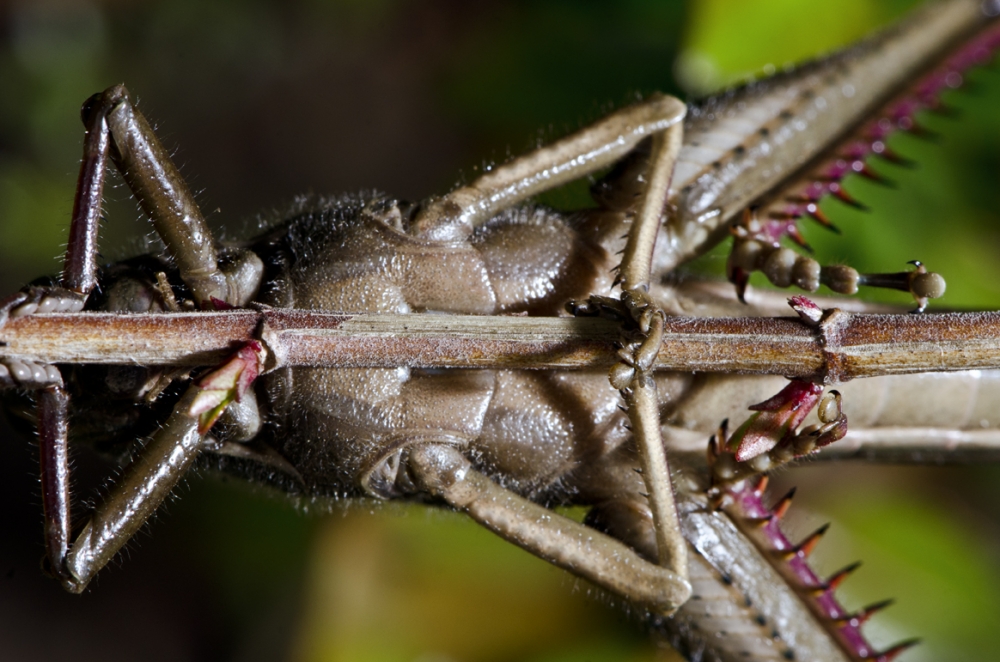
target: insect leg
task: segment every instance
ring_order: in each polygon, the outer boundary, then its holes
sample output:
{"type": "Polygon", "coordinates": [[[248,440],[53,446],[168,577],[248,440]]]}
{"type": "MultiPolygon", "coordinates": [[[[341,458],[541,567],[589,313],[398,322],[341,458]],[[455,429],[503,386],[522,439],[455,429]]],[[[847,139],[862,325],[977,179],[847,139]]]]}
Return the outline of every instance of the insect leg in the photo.
{"type": "Polygon", "coordinates": [[[103,190],[110,144],[110,135],[104,106],[90,107],[96,99],[96,95],[85,102],[81,112],[86,129],[83,154],[75,196],[62,282],[67,289],[86,295],[95,287],[97,278],[97,249],[103,190]]]}
{"type": "Polygon", "coordinates": [[[218,301],[233,306],[243,306],[251,299],[259,284],[263,267],[258,257],[249,251],[240,253],[221,267],[212,234],[190,190],[142,114],[133,106],[124,85],[117,85],[93,96],[84,106],[84,120],[89,126],[95,114],[104,114],[111,137],[110,156],[177,263],[181,278],[188,286],[201,306],[213,308],[218,301]]]}
{"type": "Polygon", "coordinates": [[[68,441],[69,397],[61,385],[51,385],[40,392],[37,406],[40,459],[40,474],[44,519],[44,532],[47,558],[52,572],[62,580],[69,579],[63,562],[66,556],[70,539],[71,518],[69,484],[68,441]]]}
{"type": "Polygon", "coordinates": [[[498,167],[473,182],[427,204],[413,221],[410,232],[423,238],[442,240],[464,239],[495,214],[541,192],[551,189],[610,165],[624,156],[642,140],[680,123],[686,112],[686,106],[674,97],[656,95],[641,103],[618,111],[586,128],[498,167]]]}
{"type": "MultiPolygon", "coordinates": [[[[10,315],[16,317],[37,312],[79,312],[96,283],[97,267],[96,262],[97,244],[104,176],[108,153],[109,135],[103,112],[96,112],[88,119],[82,160],[75,198],[61,288],[30,287],[16,294],[0,307],[0,327],[10,315]]],[[[8,364],[0,361],[0,387],[31,386],[40,388],[37,409],[46,556],[54,573],[62,579],[67,578],[63,561],[68,551],[71,519],[69,492],[68,440],[69,398],[63,387],[61,376],[56,366],[19,363],[8,364]]]]}
{"type": "Polygon", "coordinates": [[[204,446],[205,435],[229,404],[247,394],[262,365],[264,351],[260,343],[250,342],[218,368],[190,386],[165,422],[129,465],[101,504],[97,506],[69,549],[69,506],[68,465],[65,452],[67,435],[66,398],[59,388],[43,390],[40,412],[40,431],[43,443],[42,454],[43,495],[46,509],[46,542],[54,572],[68,591],[81,593],[96,573],[108,563],[156,510],[187,471],[204,446]]]}
{"type": "Polygon", "coordinates": [[[656,533],[659,563],[685,582],[687,577],[687,544],[681,533],[660,426],[656,387],[650,370],[663,338],[665,314],[648,294],[653,251],[668,193],[674,167],[682,143],[683,125],[679,123],[655,136],[646,176],[646,186],[630,231],[618,276],[622,286],[622,302],[637,328],[631,329],[627,319],[623,329],[623,350],[619,353],[624,361],[612,368],[611,381],[613,386],[621,390],[626,402],[634,439],[638,448],[643,474],[656,533]]]}
{"type": "Polygon", "coordinates": [[[670,614],[688,599],[691,589],[687,581],[668,569],[650,562],[629,546],[590,527],[553,512],[502,487],[471,467],[471,463],[453,446],[445,444],[423,444],[410,449],[407,460],[409,473],[421,490],[442,499],[507,540],[544,559],[591,581],[595,584],[663,614],[670,614]]]}
{"type": "Polygon", "coordinates": [[[39,312],[77,312],[83,309],[87,297],[96,283],[97,269],[96,256],[104,177],[109,148],[109,132],[103,107],[89,113],[87,103],[82,111],[86,128],[84,151],[77,184],[61,287],[27,287],[0,304],[0,327],[11,317],[18,317],[39,312]]]}
{"type": "Polygon", "coordinates": [[[193,385],[179,401],[172,414],[130,465],[105,499],[94,511],[63,559],[52,559],[65,588],[74,593],[81,593],[95,574],[109,562],[156,510],[190,467],[202,448],[203,438],[199,431],[198,418],[188,413],[200,389],[193,385]]]}

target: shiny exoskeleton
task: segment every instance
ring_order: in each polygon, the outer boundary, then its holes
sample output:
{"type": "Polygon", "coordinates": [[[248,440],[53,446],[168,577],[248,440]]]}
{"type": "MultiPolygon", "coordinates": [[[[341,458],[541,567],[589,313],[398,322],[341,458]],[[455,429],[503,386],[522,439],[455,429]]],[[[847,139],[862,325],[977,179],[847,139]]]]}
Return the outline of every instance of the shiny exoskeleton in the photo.
{"type": "MultiPolygon", "coordinates": [[[[442,499],[531,551],[667,614],[687,599],[686,551],[679,533],[658,431],[653,468],[643,473],[665,500],[660,530],[674,542],[659,553],[674,562],[666,569],[616,540],[549,511],[521,494],[542,498],[576,466],[617,446],[625,435],[603,434],[618,424],[615,397],[598,376],[558,378],[493,372],[424,372],[401,369],[281,369],[249,388],[269,360],[265,337],[248,344],[215,371],[199,378],[177,399],[178,370],[116,367],[63,375],[52,367],[7,360],[0,375],[7,384],[37,388],[47,546],[52,569],[68,589],[79,592],[133,534],[205,449],[258,466],[290,492],[313,496],[417,496],[442,499]],[[101,408],[105,428],[122,427],[125,435],[144,434],[155,420],[130,407],[142,401],[174,409],[81,532],[71,532],[67,445],[70,400],[75,390],[84,406],[111,393],[123,406],[123,421],[107,406],[101,408]]],[[[3,318],[80,309],[138,313],[199,308],[220,309],[258,305],[373,313],[557,314],[567,301],[611,288],[616,245],[630,220],[628,258],[616,279],[627,294],[622,310],[638,321],[634,360],[626,353],[644,409],[645,429],[656,431],[654,383],[647,375],[664,317],[648,297],[649,261],[680,141],[684,104],[670,97],[655,97],[493,171],[468,186],[413,207],[377,194],[310,201],[256,242],[243,247],[218,248],[188,188],[122,85],[93,96],[82,109],[87,134],[65,270],[59,285],[29,287],[3,304],[3,318]],[[147,257],[106,269],[99,285],[95,258],[104,162],[111,158],[165,242],[172,265],[147,257]],[[622,210],[588,212],[572,220],[547,210],[519,206],[530,195],[614,163],[644,140],[650,145],[647,192],[622,210]]],[[[567,482],[561,491],[598,501],[567,482]]]]}
{"type": "MultiPolygon", "coordinates": [[[[397,473],[400,457],[413,445],[430,441],[459,447],[503,484],[528,495],[579,489],[562,483],[581,461],[616,447],[625,436],[616,393],[608,388],[605,374],[469,370],[282,368],[264,378],[262,388],[268,412],[270,442],[295,468],[308,494],[355,496],[364,493],[393,498],[411,490],[397,473]]],[[[417,239],[405,231],[406,213],[395,200],[373,194],[303,202],[302,209],[251,249],[265,259],[265,279],[257,301],[276,307],[393,313],[561,314],[564,302],[611,289],[616,246],[626,228],[621,215],[596,212],[568,218],[539,207],[519,207],[492,218],[466,242],[446,242],[417,239]],[[437,266],[446,264],[446,277],[437,266]]]]}
{"type": "MultiPolygon", "coordinates": [[[[611,382],[626,395],[628,416],[604,372],[282,367],[254,379],[269,357],[265,336],[210,374],[167,367],[56,368],[14,360],[0,362],[0,383],[36,390],[47,542],[53,573],[72,591],[82,591],[197,460],[307,498],[405,498],[446,502],[513,542],[661,616],[682,610],[662,626],[684,640],[694,656],[706,651],[725,659],[779,659],[790,651],[805,659],[853,659],[859,649],[816,615],[767,559],[766,545],[736,515],[713,512],[705,499],[708,476],[690,452],[689,436],[702,440],[728,412],[760,399],[742,380],[676,374],[651,375],[648,354],[664,314],[711,315],[738,305],[699,291],[699,283],[673,284],[657,279],[730,232],[739,213],[754,201],[766,212],[782,205],[767,192],[818,158],[817,154],[932,58],[914,45],[930,38],[943,47],[980,26],[981,17],[970,0],[954,0],[895,31],[810,68],[713,99],[688,111],[674,99],[658,96],[616,113],[570,137],[506,164],[446,196],[410,204],[380,193],[304,199],[255,239],[226,248],[216,245],[186,186],[121,85],[94,96],[83,108],[88,135],[63,279],[27,289],[3,303],[0,318],[82,309],[137,313],[260,306],[359,313],[490,315],[499,328],[507,315],[561,315],[567,303],[622,290],[621,304],[598,298],[572,308],[622,320],[622,348],[611,382]],[[95,245],[106,159],[113,160],[163,239],[170,257],[146,256],[98,270],[95,245]],[[155,435],[82,531],[71,531],[65,441],[73,435],[95,439],[113,453],[138,436],[155,435]],[[526,203],[533,194],[610,166],[615,168],[594,187],[595,208],[567,214],[526,203]],[[665,458],[651,457],[645,428],[655,428],[653,446],[678,451],[677,518],[665,458]],[[557,503],[592,506],[584,525],[545,508],[557,503]],[[740,622],[740,635],[721,642],[705,636],[721,623],[740,622]],[[770,613],[795,614],[764,626],[751,602],[770,613]],[[708,593],[732,608],[722,615],[703,605],[708,593]]],[[[818,263],[789,254],[775,238],[754,225],[752,237],[739,235],[731,266],[814,290],[823,277],[818,263]]],[[[861,278],[840,268],[851,280],[841,291],[869,282],[908,290],[920,300],[944,289],[912,285],[924,271],[861,278]]],[[[897,425],[922,413],[914,404],[871,413],[864,425],[897,425]]],[[[997,378],[976,374],[973,380],[986,401],[994,397],[997,378]]],[[[820,418],[825,427],[843,423],[837,408],[820,418]]],[[[776,314],[776,306],[759,305],[752,314],[776,314]]],[[[766,393],[777,389],[764,378],[753,385],[766,393]]],[[[852,418],[850,389],[845,389],[845,409],[852,418]]],[[[23,414],[23,392],[11,397],[23,414]]],[[[945,427],[935,420],[921,432],[945,427]]]]}

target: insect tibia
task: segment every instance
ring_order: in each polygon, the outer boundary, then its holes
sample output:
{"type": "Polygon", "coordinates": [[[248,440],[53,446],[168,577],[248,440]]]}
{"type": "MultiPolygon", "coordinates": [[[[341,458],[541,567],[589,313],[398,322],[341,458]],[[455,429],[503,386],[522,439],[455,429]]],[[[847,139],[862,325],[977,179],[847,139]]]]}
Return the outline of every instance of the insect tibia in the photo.
{"type": "Polygon", "coordinates": [[[771,563],[776,571],[795,587],[802,601],[813,614],[817,622],[852,660],[891,660],[916,643],[912,640],[903,642],[879,652],[867,641],[860,627],[874,615],[892,604],[891,600],[882,601],[853,612],[847,611],[839,602],[834,593],[843,581],[859,567],[859,563],[850,564],[824,581],[809,565],[808,558],[828,529],[828,525],[824,525],[797,543],[790,541],[781,528],[781,521],[789,508],[794,490],[770,507],[765,504],[767,481],[764,476],[760,480],[745,479],[724,488],[724,510],[729,517],[771,563]]]}

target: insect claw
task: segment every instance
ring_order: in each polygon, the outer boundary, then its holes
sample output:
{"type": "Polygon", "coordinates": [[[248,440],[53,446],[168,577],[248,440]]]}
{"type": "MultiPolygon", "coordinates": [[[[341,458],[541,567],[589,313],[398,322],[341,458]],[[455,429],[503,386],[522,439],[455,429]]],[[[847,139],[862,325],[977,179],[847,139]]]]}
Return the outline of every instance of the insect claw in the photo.
{"type": "Polygon", "coordinates": [[[746,303],[745,295],[748,284],[750,273],[741,268],[736,268],[733,272],[731,280],[735,286],[738,300],[745,305],[746,303]]]}
{"type": "Polygon", "coordinates": [[[767,474],[763,474],[758,478],[757,482],[753,488],[754,493],[759,497],[763,495],[768,485],[769,481],[769,477],[767,474]]]}
{"type": "Polygon", "coordinates": [[[719,442],[716,435],[712,435],[709,440],[709,462],[711,463],[712,459],[718,456],[719,452],[719,442]]]}

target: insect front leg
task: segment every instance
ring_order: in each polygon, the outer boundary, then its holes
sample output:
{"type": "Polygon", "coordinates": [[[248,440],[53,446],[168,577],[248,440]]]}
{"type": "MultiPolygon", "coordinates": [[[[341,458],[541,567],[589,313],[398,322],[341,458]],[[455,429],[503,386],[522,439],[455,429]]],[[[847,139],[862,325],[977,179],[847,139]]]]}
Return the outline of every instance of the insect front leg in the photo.
{"type": "MultiPolygon", "coordinates": [[[[110,135],[110,156],[177,263],[181,278],[193,293],[197,303],[202,307],[215,308],[220,304],[239,307],[247,304],[256,292],[260,282],[263,266],[259,258],[247,250],[232,256],[227,265],[221,265],[212,234],[189,188],[143,116],[132,104],[124,85],[117,85],[95,95],[83,105],[84,122],[90,124],[91,115],[104,115],[106,129],[110,135]]],[[[99,204],[99,200],[88,199],[88,204],[99,204]]]]}
{"type": "MultiPolygon", "coordinates": [[[[105,170],[109,151],[109,134],[104,109],[84,115],[86,130],[83,155],[76,191],[61,287],[29,287],[15,294],[0,305],[0,327],[10,318],[39,313],[78,312],[83,309],[88,296],[95,286],[97,277],[97,244],[105,170]]],[[[64,566],[69,547],[71,518],[68,449],[69,396],[63,387],[61,374],[56,366],[17,361],[0,362],[0,388],[28,387],[38,389],[37,412],[46,557],[53,572],[64,581],[71,579],[64,566]]]]}
{"type": "Polygon", "coordinates": [[[186,184],[143,116],[132,104],[125,86],[117,85],[93,96],[84,103],[81,112],[86,131],[63,274],[58,287],[29,287],[0,304],[0,326],[7,318],[39,313],[80,311],[97,282],[97,248],[103,189],[108,158],[114,162],[176,262],[183,282],[188,286],[200,306],[214,308],[219,305],[242,306],[249,302],[259,287],[263,267],[258,257],[249,251],[239,251],[229,256],[221,264],[212,234],[186,184]]]}
{"type": "MultiPolygon", "coordinates": [[[[103,190],[107,161],[110,156],[151,220],[178,266],[181,278],[202,307],[243,306],[249,302],[259,287],[263,269],[261,260],[251,251],[236,251],[221,265],[213,237],[189,189],[143,116],[132,105],[124,86],[118,85],[93,96],[84,103],[81,113],[86,130],[83,155],[76,192],[63,273],[57,286],[29,286],[0,303],[0,327],[8,318],[43,313],[80,312],[97,282],[97,247],[103,190]]],[[[0,387],[24,386],[36,389],[60,382],[49,367],[15,361],[0,365],[0,387]]],[[[124,311],[137,312],[129,300],[124,311]]]]}
{"type": "Polygon", "coordinates": [[[100,108],[88,113],[86,104],[84,110],[85,135],[83,155],[77,185],[62,278],[60,287],[29,287],[15,294],[0,305],[0,327],[10,317],[18,317],[35,313],[58,312],[77,312],[83,309],[87,297],[97,283],[97,245],[105,169],[107,164],[110,137],[104,109],[100,108]]]}
{"type": "MultiPolygon", "coordinates": [[[[86,131],[63,274],[58,286],[35,286],[24,289],[0,304],[0,326],[9,318],[38,313],[80,312],[97,282],[97,247],[105,173],[109,155],[125,178],[176,261],[182,279],[202,307],[244,306],[258,289],[263,263],[250,251],[235,252],[221,267],[212,236],[190,191],[141,114],[132,106],[125,88],[119,85],[91,97],[81,109],[86,131]]],[[[70,547],[71,518],[67,445],[69,400],[57,367],[14,360],[0,363],[0,388],[23,387],[38,390],[37,409],[47,557],[53,571],[70,591],[81,592],[96,572],[107,563],[158,506],[197,456],[203,437],[191,431],[190,417],[182,412],[199,390],[193,386],[163,427],[70,547]]],[[[252,392],[233,411],[244,416],[228,416],[252,431],[260,425],[252,392]]],[[[145,307],[132,294],[124,298],[111,296],[106,308],[135,312],[145,307]]]]}
{"type": "Polygon", "coordinates": [[[71,517],[67,447],[68,435],[68,398],[61,387],[50,387],[42,391],[39,402],[39,427],[47,556],[53,572],[70,592],[81,593],[100,569],[108,563],[159,507],[190,467],[205,445],[207,432],[227,407],[247,393],[262,364],[263,348],[257,343],[251,342],[220,367],[190,386],[175,406],[170,416],[138,454],[102,502],[93,511],[70,546],[71,517]]]}

